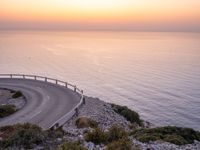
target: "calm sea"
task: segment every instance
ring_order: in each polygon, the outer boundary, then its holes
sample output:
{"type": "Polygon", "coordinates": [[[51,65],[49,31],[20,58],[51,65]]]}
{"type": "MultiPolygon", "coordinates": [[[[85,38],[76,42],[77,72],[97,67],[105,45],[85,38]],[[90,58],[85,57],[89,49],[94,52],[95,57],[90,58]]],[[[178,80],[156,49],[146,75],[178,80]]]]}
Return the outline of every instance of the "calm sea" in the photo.
{"type": "Polygon", "coordinates": [[[34,32],[6,32],[0,31],[0,73],[15,73],[36,74],[56,78],[70,82],[82,88],[87,95],[100,98],[104,101],[125,105],[139,112],[143,119],[147,120],[156,125],[174,125],[194,128],[200,130],[200,33],[150,33],[128,32],[34,32]]]}

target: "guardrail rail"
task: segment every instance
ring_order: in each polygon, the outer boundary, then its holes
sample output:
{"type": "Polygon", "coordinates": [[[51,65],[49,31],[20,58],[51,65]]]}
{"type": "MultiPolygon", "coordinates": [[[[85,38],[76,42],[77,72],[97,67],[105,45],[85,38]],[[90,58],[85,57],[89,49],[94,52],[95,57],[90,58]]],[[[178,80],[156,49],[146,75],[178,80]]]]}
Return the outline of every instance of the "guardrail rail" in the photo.
{"type": "Polygon", "coordinates": [[[39,81],[42,81],[55,84],[61,86],[71,89],[75,92],[79,93],[81,95],[80,100],[80,102],[69,112],[60,118],[48,128],[52,129],[56,129],[62,126],[71,119],[74,115],[78,115],[78,111],[81,106],[85,103],[83,92],[83,90],[80,90],[76,85],[70,84],[70,83],[55,79],[41,76],[33,75],[17,74],[0,74],[0,78],[4,78],[19,79],[27,79],[39,81]]]}

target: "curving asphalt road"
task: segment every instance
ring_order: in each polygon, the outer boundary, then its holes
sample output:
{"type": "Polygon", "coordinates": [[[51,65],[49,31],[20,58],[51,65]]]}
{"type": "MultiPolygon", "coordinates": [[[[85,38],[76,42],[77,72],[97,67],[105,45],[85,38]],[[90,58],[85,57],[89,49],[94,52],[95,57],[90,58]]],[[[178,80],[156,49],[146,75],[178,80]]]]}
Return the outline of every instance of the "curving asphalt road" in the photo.
{"type": "Polygon", "coordinates": [[[5,118],[0,119],[0,126],[16,124],[17,123],[23,123],[27,122],[36,124],[43,128],[44,129],[48,129],[52,125],[60,118],[67,113],[80,102],[80,95],[73,91],[64,87],[50,83],[49,83],[42,81],[38,81],[26,79],[0,79],[0,87],[5,88],[22,91],[27,100],[26,104],[25,104],[24,108],[23,108],[12,115],[9,116],[5,118]]]}

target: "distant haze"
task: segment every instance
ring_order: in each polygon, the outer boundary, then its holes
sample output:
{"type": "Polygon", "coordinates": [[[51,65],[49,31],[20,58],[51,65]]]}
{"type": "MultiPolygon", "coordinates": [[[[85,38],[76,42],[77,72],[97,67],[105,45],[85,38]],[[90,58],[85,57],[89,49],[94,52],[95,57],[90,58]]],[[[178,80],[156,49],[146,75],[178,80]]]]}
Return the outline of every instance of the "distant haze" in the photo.
{"type": "Polygon", "coordinates": [[[22,30],[30,30],[28,29],[42,30],[105,30],[150,31],[185,31],[200,32],[200,0],[184,0],[178,1],[170,0],[166,1],[158,0],[43,0],[39,1],[27,0],[0,0],[0,30],[13,30],[17,29],[22,30]]]}

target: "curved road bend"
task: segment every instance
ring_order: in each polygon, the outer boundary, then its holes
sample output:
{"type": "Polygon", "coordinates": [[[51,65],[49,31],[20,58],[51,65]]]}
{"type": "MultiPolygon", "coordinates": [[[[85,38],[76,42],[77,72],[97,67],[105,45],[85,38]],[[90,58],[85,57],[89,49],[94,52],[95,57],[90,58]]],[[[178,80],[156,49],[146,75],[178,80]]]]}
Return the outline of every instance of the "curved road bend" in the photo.
{"type": "Polygon", "coordinates": [[[47,83],[43,81],[38,81],[26,79],[0,79],[0,87],[5,88],[11,89],[18,90],[22,91],[27,100],[27,101],[24,107],[20,110],[15,113],[14,114],[4,118],[0,119],[0,126],[16,124],[17,123],[23,123],[27,122],[36,124],[43,128],[43,129],[47,129],[60,118],[67,113],[73,108],[80,102],[80,95],[73,91],[67,88],[57,85],[51,83],[47,83]]]}

